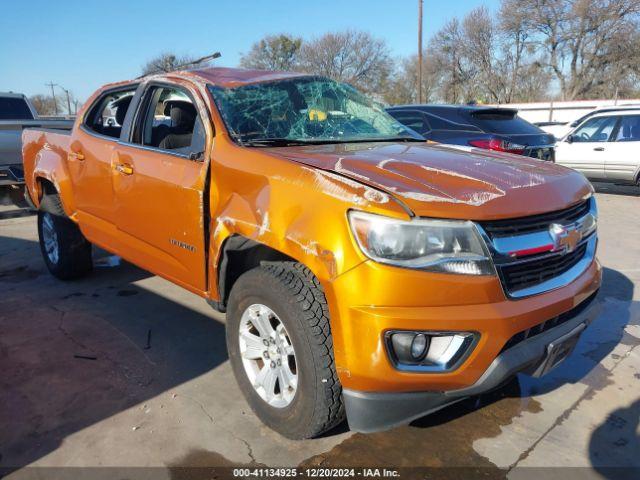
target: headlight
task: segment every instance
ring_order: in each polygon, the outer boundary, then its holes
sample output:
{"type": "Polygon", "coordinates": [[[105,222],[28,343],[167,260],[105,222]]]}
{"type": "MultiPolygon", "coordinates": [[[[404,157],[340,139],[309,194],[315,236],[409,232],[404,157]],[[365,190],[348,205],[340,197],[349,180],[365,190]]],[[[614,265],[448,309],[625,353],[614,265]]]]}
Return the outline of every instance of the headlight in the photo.
{"type": "Polygon", "coordinates": [[[490,275],[495,273],[492,263],[483,241],[472,222],[468,221],[429,220],[421,219],[406,221],[351,210],[349,217],[351,228],[360,247],[366,256],[378,262],[408,268],[427,270],[437,272],[476,275],[490,275]]]}

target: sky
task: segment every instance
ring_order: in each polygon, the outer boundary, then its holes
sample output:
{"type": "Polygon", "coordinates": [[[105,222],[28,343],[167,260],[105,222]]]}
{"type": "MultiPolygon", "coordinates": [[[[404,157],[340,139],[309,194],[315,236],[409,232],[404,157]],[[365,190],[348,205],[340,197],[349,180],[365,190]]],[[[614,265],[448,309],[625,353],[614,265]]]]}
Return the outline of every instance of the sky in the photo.
{"type": "MultiPolygon", "coordinates": [[[[137,77],[146,61],[165,51],[200,57],[219,50],[223,56],[213,63],[217,66],[236,66],[242,54],[250,49],[251,45],[265,35],[285,32],[308,39],[320,36],[325,32],[352,29],[364,30],[387,41],[393,55],[407,56],[417,52],[417,0],[272,0],[172,0],[5,0],[0,8],[0,91],[14,91],[29,95],[51,92],[45,84],[52,81],[71,91],[82,101],[103,84],[137,77]]],[[[491,9],[498,9],[499,0],[424,0],[424,42],[454,16],[463,16],[475,7],[485,5],[491,9]]]]}

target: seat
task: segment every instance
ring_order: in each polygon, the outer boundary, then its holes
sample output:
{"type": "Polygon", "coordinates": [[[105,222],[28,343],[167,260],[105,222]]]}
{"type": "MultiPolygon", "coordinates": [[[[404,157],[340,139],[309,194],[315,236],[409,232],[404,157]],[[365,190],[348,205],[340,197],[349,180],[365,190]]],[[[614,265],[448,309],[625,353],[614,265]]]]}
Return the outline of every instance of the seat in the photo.
{"type": "Polygon", "coordinates": [[[115,108],[115,119],[118,125],[119,126],[103,126],[99,132],[103,134],[115,138],[119,138],[122,130],[122,126],[125,120],[126,114],[134,96],[130,95],[121,98],[112,103],[111,108],[115,108]]]}
{"type": "Polygon", "coordinates": [[[190,147],[192,140],[194,127],[197,115],[196,109],[191,102],[173,100],[166,102],[165,111],[169,110],[169,115],[171,119],[171,126],[167,129],[166,133],[159,143],[159,148],[169,150],[190,147]]]}

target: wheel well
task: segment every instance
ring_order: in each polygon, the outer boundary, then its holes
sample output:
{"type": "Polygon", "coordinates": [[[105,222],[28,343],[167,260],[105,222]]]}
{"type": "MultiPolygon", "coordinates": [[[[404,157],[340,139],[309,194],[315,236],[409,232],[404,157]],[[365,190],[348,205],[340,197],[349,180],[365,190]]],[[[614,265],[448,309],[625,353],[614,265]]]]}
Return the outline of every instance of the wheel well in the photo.
{"type": "Polygon", "coordinates": [[[57,194],[58,192],[54,184],[50,181],[44,178],[38,176],[37,181],[39,183],[40,187],[41,196],[45,194],[57,194]]]}
{"type": "Polygon", "coordinates": [[[220,311],[225,311],[230,292],[234,284],[242,274],[252,269],[258,267],[262,262],[271,261],[297,261],[283,253],[268,246],[239,235],[234,235],[225,241],[223,245],[218,267],[218,286],[220,297],[219,302],[214,302],[213,307],[220,311]]]}

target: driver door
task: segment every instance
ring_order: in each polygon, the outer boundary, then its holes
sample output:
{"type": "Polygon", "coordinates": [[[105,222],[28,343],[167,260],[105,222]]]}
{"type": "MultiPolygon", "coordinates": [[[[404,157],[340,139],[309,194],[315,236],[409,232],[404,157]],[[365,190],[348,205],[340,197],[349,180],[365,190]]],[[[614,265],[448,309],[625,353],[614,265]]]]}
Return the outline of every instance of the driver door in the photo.
{"type": "Polygon", "coordinates": [[[605,179],[605,155],[606,147],[609,141],[618,121],[618,116],[600,116],[591,118],[586,121],[556,146],[556,163],[575,169],[592,179],[605,179]]]}

